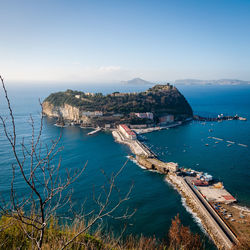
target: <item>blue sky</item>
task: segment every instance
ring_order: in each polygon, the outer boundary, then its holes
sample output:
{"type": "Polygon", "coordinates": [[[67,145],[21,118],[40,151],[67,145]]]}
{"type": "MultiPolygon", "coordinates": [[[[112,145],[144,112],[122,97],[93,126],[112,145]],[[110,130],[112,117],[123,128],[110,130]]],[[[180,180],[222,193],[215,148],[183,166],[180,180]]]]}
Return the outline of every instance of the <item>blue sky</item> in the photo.
{"type": "Polygon", "coordinates": [[[209,79],[230,78],[236,78],[244,80],[250,80],[250,0],[244,0],[197,0],[155,1],[139,0],[91,0],[87,1],[81,0],[0,0],[0,72],[7,80],[15,82],[65,82],[69,81],[84,82],[110,82],[130,79],[135,77],[139,77],[153,81],[163,81],[187,78],[209,79]]]}

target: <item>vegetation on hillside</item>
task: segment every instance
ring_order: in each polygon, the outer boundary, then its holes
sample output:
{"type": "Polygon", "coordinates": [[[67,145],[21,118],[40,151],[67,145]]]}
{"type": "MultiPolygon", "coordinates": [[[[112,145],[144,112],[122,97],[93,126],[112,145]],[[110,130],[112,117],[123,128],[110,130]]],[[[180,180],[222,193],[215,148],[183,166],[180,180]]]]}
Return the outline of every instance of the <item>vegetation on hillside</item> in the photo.
{"type": "Polygon", "coordinates": [[[105,95],[105,96],[100,93],[97,93],[93,95],[87,94],[83,92],[68,90],[64,92],[53,93],[44,100],[56,106],[61,106],[64,104],[68,104],[80,108],[81,110],[92,111],[102,111],[105,113],[113,113],[128,114],[132,112],[152,112],[157,115],[168,113],[175,114],[185,114],[189,116],[193,114],[192,110],[190,106],[183,95],[174,87],[168,84],[164,85],[156,85],[152,88],[144,92],[136,93],[124,93],[114,92],[113,94],[105,95]]]}
{"type": "MultiPolygon", "coordinates": [[[[204,242],[198,234],[192,234],[189,228],[182,225],[178,215],[172,220],[172,224],[166,237],[167,238],[161,240],[154,237],[147,237],[141,236],[139,237],[131,235],[127,237],[115,237],[111,234],[105,233],[100,230],[93,233],[86,232],[75,239],[67,248],[77,250],[79,249],[98,250],[110,249],[115,250],[124,250],[126,249],[135,250],[176,249],[198,250],[205,249],[204,242]]],[[[0,245],[0,249],[34,249],[35,247],[31,239],[27,238],[27,232],[32,236],[32,227],[28,225],[24,225],[19,221],[12,218],[5,217],[3,216],[0,220],[0,245]]],[[[61,249],[64,245],[78,230],[79,225],[84,222],[78,221],[71,226],[61,225],[52,217],[48,226],[45,231],[43,249],[61,249]]]]}

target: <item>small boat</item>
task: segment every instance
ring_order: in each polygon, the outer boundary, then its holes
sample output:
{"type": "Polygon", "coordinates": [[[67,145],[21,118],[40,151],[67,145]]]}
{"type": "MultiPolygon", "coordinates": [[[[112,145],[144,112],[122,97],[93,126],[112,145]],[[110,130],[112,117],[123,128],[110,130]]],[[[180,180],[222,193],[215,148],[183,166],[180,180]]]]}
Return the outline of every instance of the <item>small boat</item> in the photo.
{"type": "Polygon", "coordinates": [[[223,141],[223,139],[215,137],[212,137],[212,139],[223,141]]]}
{"type": "Polygon", "coordinates": [[[239,117],[238,120],[244,121],[248,120],[244,117],[239,117]]]}
{"type": "Polygon", "coordinates": [[[209,146],[209,144],[205,144],[205,146],[209,146]]]}

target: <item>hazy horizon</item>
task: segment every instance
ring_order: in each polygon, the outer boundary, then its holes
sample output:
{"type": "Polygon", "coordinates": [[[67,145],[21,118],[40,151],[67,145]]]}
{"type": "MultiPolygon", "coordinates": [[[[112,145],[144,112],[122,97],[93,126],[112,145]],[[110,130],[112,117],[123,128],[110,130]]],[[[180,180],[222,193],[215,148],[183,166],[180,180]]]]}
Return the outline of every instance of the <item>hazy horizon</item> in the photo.
{"type": "Polygon", "coordinates": [[[250,52],[249,48],[250,36],[248,28],[250,24],[250,2],[245,0],[199,1],[182,0],[177,2],[167,1],[142,1],[94,1],[75,1],[57,0],[52,2],[48,0],[40,1],[25,0],[23,1],[11,0],[1,2],[1,11],[0,21],[1,29],[0,52],[0,73],[9,82],[29,82],[36,83],[61,82],[107,83],[128,80],[138,77],[151,81],[158,82],[172,81],[176,79],[233,79],[250,80],[250,52]]]}

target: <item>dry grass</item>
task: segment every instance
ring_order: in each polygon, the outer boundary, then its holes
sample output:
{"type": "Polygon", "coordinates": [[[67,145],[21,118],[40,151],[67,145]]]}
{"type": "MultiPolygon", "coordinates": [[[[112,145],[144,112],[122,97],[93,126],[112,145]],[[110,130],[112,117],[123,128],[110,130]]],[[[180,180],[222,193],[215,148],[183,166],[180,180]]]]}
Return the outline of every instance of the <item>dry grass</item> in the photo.
{"type": "MultiPolygon", "coordinates": [[[[161,250],[166,249],[194,249],[192,250],[204,249],[204,245],[198,235],[192,234],[188,227],[182,226],[178,216],[172,221],[172,224],[168,237],[166,235],[166,240],[160,240],[154,237],[134,236],[130,235],[125,239],[114,237],[112,233],[106,234],[102,233],[100,229],[91,234],[87,232],[76,238],[73,243],[68,246],[67,249],[79,250],[82,249],[94,250],[98,249],[103,250],[109,249],[116,250],[123,250],[127,249],[132,250],[150,250],[157,249],[161,250]]],[[[0,249],[35,249],[36,246],[32,240],[27,237],[27,231],[32,237],[32,228],[26,225],[22,225],[20,221],[15,220],[12,218],[2,217],[0,221],[0,249]]],[[[73,235],[78,232],[81,227],[86,226],[83,222],[75,224],[71,226],[60,226],[56,220],[52,219],[45,232],[43,245],[42,249],[53,249],[57,250],[62,248],[67,241],[72,238],[73,235]]]]}

